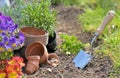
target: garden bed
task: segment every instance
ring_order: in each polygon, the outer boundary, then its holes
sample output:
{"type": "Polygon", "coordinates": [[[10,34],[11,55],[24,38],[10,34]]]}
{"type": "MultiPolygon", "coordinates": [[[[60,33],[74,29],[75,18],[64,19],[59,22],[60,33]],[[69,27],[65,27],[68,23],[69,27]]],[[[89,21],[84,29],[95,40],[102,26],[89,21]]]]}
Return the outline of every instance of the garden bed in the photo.
{"type": "MultiPolygon", "coordinates": [[[[82,70],[78,68],[75,67],[72,61],[75,56],[76,55],[67,55],[62,52],[58,49],[56,52],[57,56],[58,55],[60,59],[60,64],[56,67],[52,67],[49,65],[45,65],[47,64],[40,65],[39,74],[38,73],[37,78],[67,78],[108,78],[109,75],[111,71],[113,66],[111,60],[107,57],[102,57],[102,55],[100,55],[94,54],[95,58],[88,64],[86,68],[82,70]]],[[[78,15],[82,14],[83,12],[84,14],[84,10],[76,8],[77,7],[72,7],[58,6],[54,6],[54,8],[58,11],[57,18],[57,24],[58,26],[56,30],[57,36],[57,41],[58,45],[61,45],[62,40],[61,39],[59,36],[59,34],[64,33],[71,35],[74,35],[80,40],[84,43],[86,43],[90,42],[90,41],[92,37],[92,35],[85,32],[84,33],[82,29],[82,25],[80,25],[80,23],[77,19],[78,15]]]]}

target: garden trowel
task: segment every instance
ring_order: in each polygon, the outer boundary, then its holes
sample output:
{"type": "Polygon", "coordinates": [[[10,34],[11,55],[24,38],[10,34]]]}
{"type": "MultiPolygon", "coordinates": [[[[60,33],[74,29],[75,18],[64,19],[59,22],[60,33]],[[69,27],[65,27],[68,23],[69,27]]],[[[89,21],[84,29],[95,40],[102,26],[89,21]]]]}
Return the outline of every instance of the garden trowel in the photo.
{"type": "Polygon", "coordinates": [[[102,24],[101,23],[100,27],[98,27],[92,40],[90,43],[90,48],[91,48],[89,52],[88,50],[89,53],[86,52],[88,51],[80,50],[79,52],[75,57],[73,60],[73,62],[75,65],[75,67],[78,67],[82,69],[85,67],[86,67],[87,64],[91,61],[93,57],[92,52],[93,45],[97,38],[102,32],[105,28],[108,23],[112,20],[115,15],[115,12],[111,10],[110,10],[104,18],[102,24]]]}

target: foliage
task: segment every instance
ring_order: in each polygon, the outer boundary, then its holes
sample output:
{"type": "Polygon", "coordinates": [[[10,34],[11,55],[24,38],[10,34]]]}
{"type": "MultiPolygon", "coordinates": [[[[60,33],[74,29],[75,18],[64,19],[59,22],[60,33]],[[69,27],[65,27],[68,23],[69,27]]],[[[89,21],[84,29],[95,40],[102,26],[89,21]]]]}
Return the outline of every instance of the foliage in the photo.
{"type": "Polygon", "coordinates": [[[62,0],[51,0],[51,4],[53,5],[57,5],[61,4],[62,0]]]}
{"type": "Polygon", "coordinates": [[[51,0],[52,5],[60,5],[61,4],[67,6],[72,6],[85,7],[91,6],[92,8],[92,6],[95,2],[95,0],[51,0]]]}
{"type": "Polygon", "coordinates": [[[116,6],[114,1],[112,0],[96,0],[96,5],[100,6],[100,7],[105,9],[103,10],[112,10],[110,9],[115,10],[116,7],[114,6],[116,6]]]}
{"type": "Polygon", "coordinates": [[[6,15],[10,16],[14,19],[15,23],[19,24],[21,27],[21,16],[22,18],[21,13],[22,9],[27,5],[25,2],[25,0],[12,0],[10,8],[9,6],[7,6],[0,8],[1,11],[6,15]]]}
{"type": "Polygon", "coordinates": [[[6,60],[0,61],[0,78],[20,78],[22,75],[22,67],[24,66],[23,59],[22,58],[18,56],[15,56],[10,59],[11,60],[6,60]]]}
{"type": "Polygon", "coordinates": [[[115,32],[108,36],[107,34],[107,36],[102,39],[104,39],[104,43],[101,45],[103,46],[100,51],[104,53],[105,55],[109,55],[112,60],[114,64],[114,66],[115,72],[120,74],[119,70],[120,72],[120,56],[119,58],[120,52],[120,33],[119,35],[120,30],[115,30],[115,32]]]}
{"type": "Polygon", "coordinates": [[[41,2],[28,4],[22,11],[22,24],[24,24],[26,26],[30,26],[42,29],[46,31],[51,35],[53,35],[53,33],[55,29],[56,17],[55,19],[56,13],[56,11],[50,8],[51,4],[50,0],[41,0],[41,2]]]}
{"type": "Polygon", "coordinates": [[[70,36],[66,34],[60,34],[60,36],[63,40],[63,42],[61,46],[60,47],[63,53],[64,52],[67,54],[74,54],[78,53],[80,49],[84,47],[84,43],[83,45],[82,42],[78,40],[75,36],[70,36]]]}

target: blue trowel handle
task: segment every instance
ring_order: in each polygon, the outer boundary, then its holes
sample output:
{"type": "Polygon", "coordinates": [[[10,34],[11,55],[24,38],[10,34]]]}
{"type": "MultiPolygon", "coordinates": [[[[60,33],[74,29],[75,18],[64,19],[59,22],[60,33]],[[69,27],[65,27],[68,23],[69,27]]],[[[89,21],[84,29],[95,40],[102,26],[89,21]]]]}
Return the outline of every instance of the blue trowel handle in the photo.
{"type": "Polygon", "coordinates": [[[114,17],[115,16],[115,12],[112,10],[110,10],[104,18],[100,26],[101,27],[98,27],[95,33],[96,35],[100,35],[107,25],[107,24],[111,22],[111,21],[114,17]]]}

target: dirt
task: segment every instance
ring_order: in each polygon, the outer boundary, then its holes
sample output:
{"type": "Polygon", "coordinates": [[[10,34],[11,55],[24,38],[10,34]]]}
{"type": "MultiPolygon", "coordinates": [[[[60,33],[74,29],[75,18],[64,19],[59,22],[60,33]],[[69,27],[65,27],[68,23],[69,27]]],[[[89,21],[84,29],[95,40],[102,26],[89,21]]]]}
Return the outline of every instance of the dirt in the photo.
{"type": "MultiPolygon", "coordinates": [[[[104,78],[108,78],[109,75],[113,66],[111,60],[107,57],[103,57],[100,55],[94,54],[94,58],[92,60],[83,70],[76,67],[75,66],[72,61],[75,56],[76,55],[66,55],[62,52],[59,51],[61,50],[57,50],[55,53],[59,56],[60,60],[60,64],[56,67],[53,67],[49,65],[45,64],[40,65],[40,68],[38,72],[37,70],[36,78],[104,78]]],[[[78,20],[78,15],[82,15],[80,14],[84,13],[84,10],[74,7],[57,6],[54,6],[54,8],[58,11],[57,18],[57,25],[58,25],[56,30],[57,36],[57,41],[58,45],[61,45],[61,40],[59,36],[60,33],[65,33],[71,35],[75,35],[80,40],[85,43],[91,42],[90,41],[92,36],[91,35],[87,33],[82,30],[82,26],[78,20]]],[[[32,75],[27,75],[27,78],[33,78],[35,78],[33,74],[33,76],[33,77],[32,76],[32,75]]]]}

